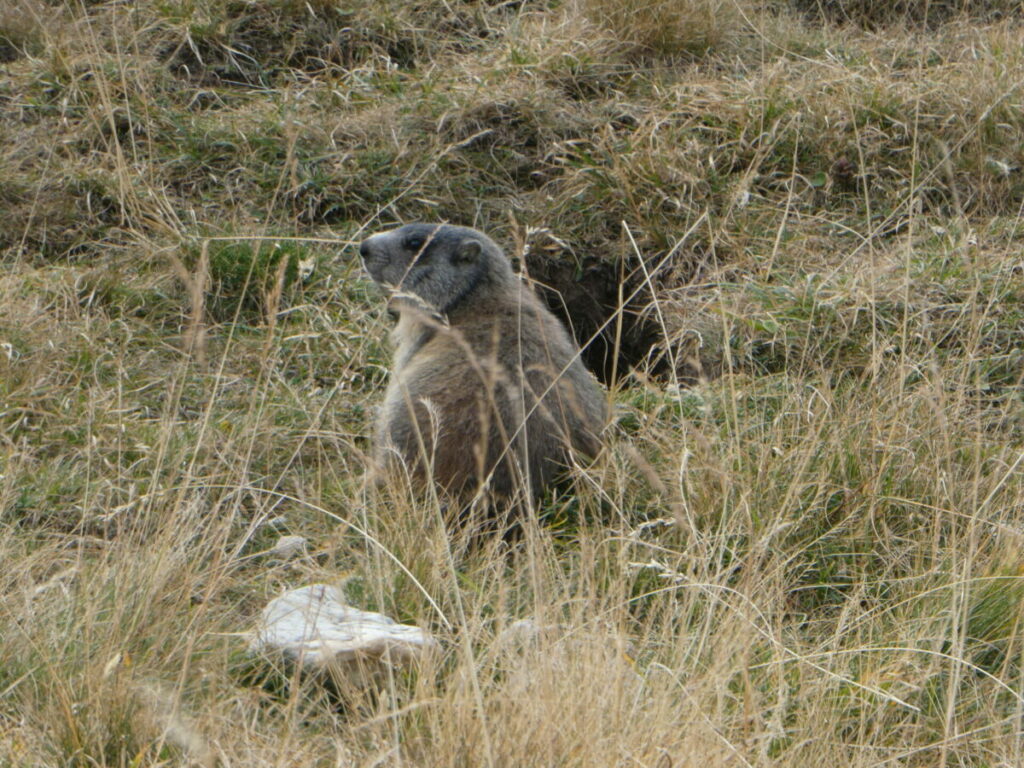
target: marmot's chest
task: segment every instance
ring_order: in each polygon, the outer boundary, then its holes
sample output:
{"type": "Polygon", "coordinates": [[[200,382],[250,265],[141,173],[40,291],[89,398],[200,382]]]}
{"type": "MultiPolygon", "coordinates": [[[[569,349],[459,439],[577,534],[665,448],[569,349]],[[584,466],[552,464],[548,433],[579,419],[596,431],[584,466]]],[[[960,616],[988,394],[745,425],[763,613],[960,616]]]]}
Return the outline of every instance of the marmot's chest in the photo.
{"type": "Polygon", "coordinates": [[[407,323],[404,328],[402,319],[391,334],[396,346],[392,369],[392,376],[402,375],[417,356],[423,357],[424,350],[437,336],[439,328],[422,323],[407,323]]]}
{"type": "Polygon", "coordinates": [[[441,321],[408,317],[404,313],[392,333],[392,339],[395,346],[393,372],[397,374],[408,374],[410,366],[449,366],[453,371],[466,365],[487,365],[502,356],[503,344],[515,344],[515,340],[508,340],[501,332],[501,323],[496,318],[467,326],[448,327],[441,321]]]}

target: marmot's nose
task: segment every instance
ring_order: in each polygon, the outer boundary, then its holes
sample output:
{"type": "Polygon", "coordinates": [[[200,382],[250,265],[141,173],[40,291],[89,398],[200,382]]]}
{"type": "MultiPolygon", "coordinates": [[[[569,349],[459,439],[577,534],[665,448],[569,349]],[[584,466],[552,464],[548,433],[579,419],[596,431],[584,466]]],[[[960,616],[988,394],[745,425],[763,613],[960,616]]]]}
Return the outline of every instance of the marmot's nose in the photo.
{"type": "Polygon", "coordinates": [[[365,260],[369,257],[370,253],[370,247],[369,240],[364,240],[359,247],[359,251],[361,258],[365,260]]]}

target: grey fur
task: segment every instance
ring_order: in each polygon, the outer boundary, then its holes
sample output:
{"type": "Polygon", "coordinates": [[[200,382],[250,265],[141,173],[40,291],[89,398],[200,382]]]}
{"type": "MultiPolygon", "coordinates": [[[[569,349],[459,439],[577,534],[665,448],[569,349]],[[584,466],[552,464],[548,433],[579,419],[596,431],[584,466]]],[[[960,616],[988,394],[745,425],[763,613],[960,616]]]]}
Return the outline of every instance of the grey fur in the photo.
{"type": "Polygon", "coordinates": [[[390,307],[400,315],[393,337],[396,347],[390,381],[374,437],[375,458],[382,473],[406,469],[419,485],[432,478],[442,492],[455,497],[476,492],[486,481],[491,495],[507,498],[524,488],[536,498],[575,452],[591,458],[600,450],[600,435],[606,420],[605,398],[598,384],[579,360],[579,350],[565,329],[516,275],[503,251],[486,235],[466,227],[417,223],[372,236],[359,246],[363,262],[373,279],[393,292],[390,307]]]}

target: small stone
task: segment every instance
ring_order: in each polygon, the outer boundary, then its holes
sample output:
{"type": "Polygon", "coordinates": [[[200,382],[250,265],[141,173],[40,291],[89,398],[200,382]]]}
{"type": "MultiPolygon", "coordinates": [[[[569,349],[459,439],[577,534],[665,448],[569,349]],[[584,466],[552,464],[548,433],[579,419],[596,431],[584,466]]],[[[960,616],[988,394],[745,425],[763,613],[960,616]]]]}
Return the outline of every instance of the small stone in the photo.
{"type": "Polygon", "coordinates": [[[514,621],[510,624],[499,634],[499,643],[510,643],[518,645],[525,645],[536,641],[541,635],[543,630],[539,624],[532,619],[522,619],[514,621]]]}
{"type": "Polygon", "coordinates": [[[286,535],[280,537],[272,548],[266,553],[283,559],[289,559],[294,556],[306,553],[308,542],[306,538],[298,535],[286,535]]]}
{"type": "Polygon", "coordinates": [[[1010,176],[1016,169],[1016,167],[1000,159],[991,157],[987,158],[988,166],[999,175],[1004,176],[1010,176]]]}
{"type": "Polygon", "coordinates": [[[339,588],[324,584],[315,584],[290,591],[270,602],[263,611],[260,623],[249,648],[254,652],[276,652],[307,668],[319,668],[327,665],[377,661],[384,663],[408,664],[437,646],[437,642],[419,627],[401,624],[382,614],[360,610],[344,604],[339,588]]]}

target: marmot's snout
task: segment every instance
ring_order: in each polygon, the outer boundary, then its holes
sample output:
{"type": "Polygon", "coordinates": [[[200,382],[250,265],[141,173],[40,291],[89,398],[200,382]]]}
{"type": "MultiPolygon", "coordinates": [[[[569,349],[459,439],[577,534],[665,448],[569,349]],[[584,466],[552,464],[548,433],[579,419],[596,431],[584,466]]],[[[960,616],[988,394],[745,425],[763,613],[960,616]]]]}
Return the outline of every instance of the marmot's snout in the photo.
{"type": "Polygon", "coordinates": [[[380,247],[373,242],[379,235],[375,235],[362,241],[359,247],[359,253],[365,267],[372,272],[372,267],[377,264],[381,264],[387,261],[386,255],[380,247]]]}
{"type": "Polygon", "coordinates": [[[364,267],[373,279],[379,283],[395,283],[401,276],[401,269],[390,269],[396,260],[385,243],[380,240],[389,233],[382,233],[369,237],[360,244],[359,251],[364,267]]]}

